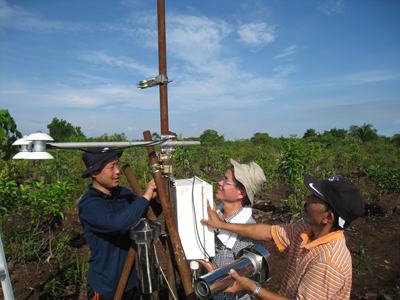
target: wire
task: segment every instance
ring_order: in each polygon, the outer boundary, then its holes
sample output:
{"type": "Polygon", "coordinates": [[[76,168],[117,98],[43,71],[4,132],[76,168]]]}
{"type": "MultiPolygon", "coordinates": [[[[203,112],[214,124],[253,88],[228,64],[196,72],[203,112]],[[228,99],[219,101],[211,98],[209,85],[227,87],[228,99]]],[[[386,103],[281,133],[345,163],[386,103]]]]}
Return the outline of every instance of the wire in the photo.
{"type": "MultiPolygon", "coordinates": [[[[164,278],[164,279],[166,282],[171,295],[172,295],[175,300],[177,300],[176,296],[175,296],[169,283],[163,271],[158,258],[158,254],[154,243],[153,242],[154,252],[155,250],[155,255],[157,262],[159,268],[164,278]]],[[[159,240],[158,237],[157,239],[159,240]]]]}
{"type": "Polygon", "coordinates": [[[193,175],[192,192],[192,208],[194,219],[194,221],[195,231],[198,243],[203,251],[203,253],[207,258],[207,260],[210,260],[210,256],[204,246],[201,242],[201,238],[200,238],[198,230],[196,212],[195,208],[194,195],[194,188],[196,176],[198,179],[200,177],[197,177],[194,172],[194,169],[190,161],[190,160],[186,154],[186,152],[182,147],[182,151],[184,155],[189,163],[190,168],[193,175]]]}

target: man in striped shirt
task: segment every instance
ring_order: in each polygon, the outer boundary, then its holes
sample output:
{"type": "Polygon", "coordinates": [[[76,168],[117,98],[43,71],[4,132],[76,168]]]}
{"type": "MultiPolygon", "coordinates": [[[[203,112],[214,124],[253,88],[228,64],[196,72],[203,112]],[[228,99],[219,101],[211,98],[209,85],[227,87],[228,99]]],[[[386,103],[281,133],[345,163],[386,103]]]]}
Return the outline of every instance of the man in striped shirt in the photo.
{"type": "Polygon", "coordinates": [[[237,282],[224,292],[235,292],[243,290],[253,292],[253,296],[263,299],[350,299],[352,276],[352,262],[350,253],[346,245],[343,229],[360,216],[364,210],[364,201],[358,188],[351,182],[343,178],[333,177],[321,181],[308,174],[304,178],[304,183],[312,194],[305,198],[306,203],[304,207],[303,220],[297,223],[274,226],[263,224],[229,224],[221,222],[214,210],[209,207],[210,218],[201,222],[212,227],[229,230],[243,236],[259,240],[269,241],[274,240],[280,251],[289,250],[289,263],[278,295],[263,288],[258,284],[245,277],[240,277],[233,269],[230,274],[237,282]]]}

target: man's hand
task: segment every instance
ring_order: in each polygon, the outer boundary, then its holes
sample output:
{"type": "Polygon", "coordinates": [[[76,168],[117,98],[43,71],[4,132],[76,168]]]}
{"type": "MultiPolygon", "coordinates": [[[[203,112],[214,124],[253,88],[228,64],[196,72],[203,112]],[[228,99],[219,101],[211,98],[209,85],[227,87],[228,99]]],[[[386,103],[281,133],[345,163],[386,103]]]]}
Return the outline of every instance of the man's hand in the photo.
{"type": "MultiPolygon", "coordinates": [[[[231,269],[229,273],[230,275],[235,281],[232,286],[231,286],[225,290],[224,291],[224,292],[229,293],[236,293],[240,291],[247,291],[251,293],[253,293],[256,287],[256,283],[250,280],[249,278],[245,277],[241,277],[235,270],[231,269]]],[[[289,300],[289,299],[279,295],[271,292],[263,288],[262,287],[257,296],[258,299],[269,300],[289,300]]]]}
{"type": "Polygon", "coordinates": [[[241,277],[235,270],[231,269],[229,273],[231,277],[235,280],[234,284],[225,290],[224,291],[224,292],[229,293],[236,293],[242,291],[248,291],[253,292],[256,287],[256,284],[252,281],[246,277],[241,277]]]}
{"type": "Polygon", "coordinates": [[[157,193],[156,188],[157,190],[156,184],[154,179],[152,179],[148,184],[144,193],[143,196],[144,197],[149,201],[157,196],[157,193]]]}
{"type": "Polygon", "coordinates": [[[211,272],[215,270],[215,269],[214,265],[210,262],[211,261],[205,262],[205,260],[195,260],[199,263],[208,271],[206,272],[211,272]]]}
{"type": "Polygon", "coordinates": [[[218,215],[216,211],[216,205],[214,202],[212,210],[208,201],[207,202],[207,208],[209,215],[209,220],[204,219],[200,220],[200,222],[214,228],[221,228],[222,224],[223,226],[225,222],[222,221],[218,215]]]}

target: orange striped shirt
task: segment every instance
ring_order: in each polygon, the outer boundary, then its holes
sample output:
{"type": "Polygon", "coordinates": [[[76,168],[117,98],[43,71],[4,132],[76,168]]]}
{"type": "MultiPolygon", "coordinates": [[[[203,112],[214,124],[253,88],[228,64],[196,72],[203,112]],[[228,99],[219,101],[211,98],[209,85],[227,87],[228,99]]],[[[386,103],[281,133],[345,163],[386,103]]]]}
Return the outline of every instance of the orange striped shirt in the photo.
{"type": "Polygon", "coordinates": [[[289,250],[289,256],[288,266],[280,289],[280,295],[292,299],[350,299],[352,280],[352,262],[351,255],[347,247],[344,235],[342,230],[336,231],[328,234],[311,242],[309,239],[313,233],[309,226],[303,221],[297,223],[273,226],[271,230],[273,238],[280,251],[289,250]]]}

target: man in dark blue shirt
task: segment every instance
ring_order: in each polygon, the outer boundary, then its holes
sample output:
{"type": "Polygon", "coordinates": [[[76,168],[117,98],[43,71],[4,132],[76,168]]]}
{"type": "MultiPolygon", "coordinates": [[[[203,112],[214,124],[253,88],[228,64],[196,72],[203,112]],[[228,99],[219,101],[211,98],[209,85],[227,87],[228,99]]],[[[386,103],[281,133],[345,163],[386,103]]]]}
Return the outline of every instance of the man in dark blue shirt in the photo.
{"type": "MultiPolygon", "coordinates": [[[[107,148],[90,148],[81,156],[88,170],[82,174],[82,178],[92,177],[92,181],[87,192],[81,199],[79,205],[79,215],[90,250],[89,269],[87,280],[87,293],[88,299],[111,300],[116,292],[131,244],[129,230],[137,224],[149,203],[156,195],[156,187],[154,179],[148,184],[143,196],[138,198],[129,189],[119,186],[120,176],[120,165],[119,158],[123,152],[107,148]]],[[[122,300],[133,299],[139,299],[139,293],[137,289],[138,276],[133,266],[122,300]]]]}

